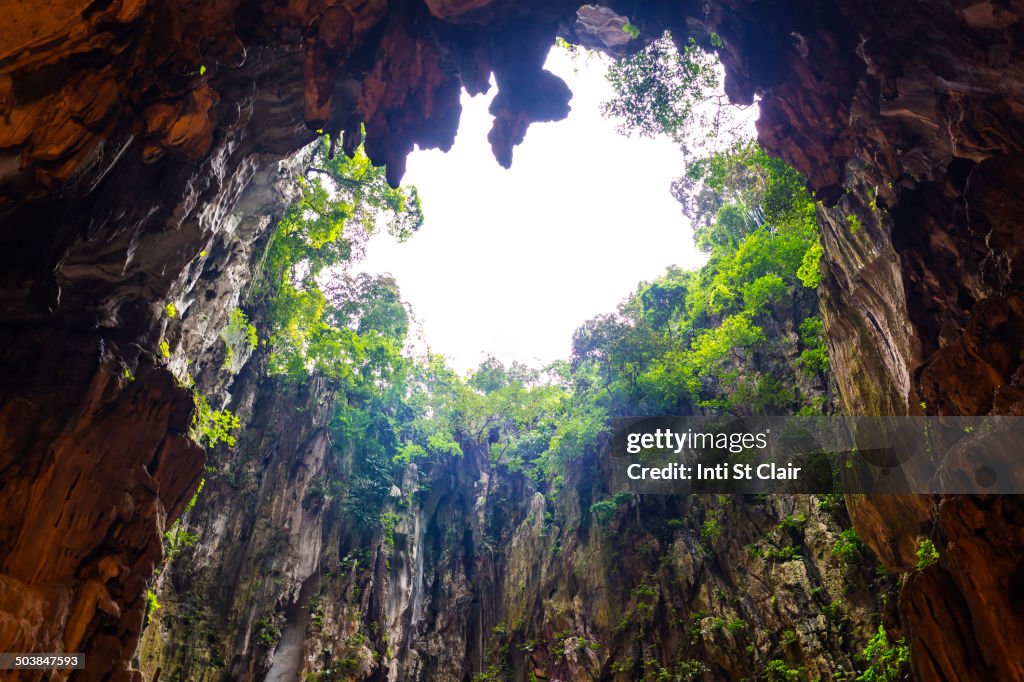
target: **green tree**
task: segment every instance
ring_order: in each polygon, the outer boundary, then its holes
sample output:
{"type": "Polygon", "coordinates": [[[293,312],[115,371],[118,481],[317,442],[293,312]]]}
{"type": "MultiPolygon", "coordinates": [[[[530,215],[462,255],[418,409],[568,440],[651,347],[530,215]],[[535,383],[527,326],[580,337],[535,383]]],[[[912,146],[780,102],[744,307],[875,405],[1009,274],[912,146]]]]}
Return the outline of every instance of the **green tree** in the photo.
{"type": "Polygon", "coordinates": [[[679,51],[668,33],[634,53],[616,60],[610,65],[607,77],[615,93],[614,98],[602,105],[602,113],[606,116],[622,120],[619,129],[625,134],[636,132],[649,138],[664,133],[681,144],[686,140],[703,104],[722,98],[719,67],[716,57],[704,50],[692,39],[679,51]]]}
{"type": "Polygon", "coordinates": [[[390,234],[401,240],[407,239],[422,225],[423,215],[416,188],[392,188],[387,184],[384,167],[374,167],[360,147],[351,158],[341,155],[331,157],[326,138],[319,143],[300,182],[300,195],[277,225],[264,270],[264,286],[272,295],[280,285],[312,287],[325,268],[337,266],[349,260],[360,240],[377,231],[379,225],[385,225],[390,234]]]}
{"type": "MultiPolygon", "coordinates": [[[[709,255],[708,264],[693,273],[671,268],[661,278],[642,284],[614,313],[600,316],[580,326],[573,339],[573,370],[579,378],[586,377],[591,398],[610,414],[678,414],[700,406],[733,411],[770,414],[800,409],[796,395],[786,387],[797,382],[795,376],[766,374],[754,360],[757,353],[769,352],[762,325],[771,318],[775,306],[785,305],[805,287],[799,273],[808,255],[818,244],[813,202],[799,175],[752,143],[742,142],[689,166],[687,179],[690,189],[692,218],[697,242],[709,255]]],[[[816,326],[801,327],[802,354],[797,369],[813,375],[827,370],[827,352],[818,317],[816,326]]]]}
{"type": "Polygon", "coordinates": [[[332,358],[346,355],[370,362],[399,348],[408,328],[408,316],[398,297],[397,288],[390,278],[342,275],[338,270],[350,260],[361,239],[374,232],[379,224],[386,224],[390,233],[401,239],[406,239],[420,227],[423,217],[417,192],[411,188],[392,189],[386,182],[384,169],[373,166],[360,148],[351,159],[342,155],[331,157],[327,140],[320,142],[302,182],[300,199],[290,207],[276,228],[264,269],[261,294],[266,301],[271,351],[269,372],[301,381],[315,368],[344,383],[352,380],[347,365],[333,366],[332,358]],[[332,273],[328,283],[322,281],[326,272],[332,273]]]}

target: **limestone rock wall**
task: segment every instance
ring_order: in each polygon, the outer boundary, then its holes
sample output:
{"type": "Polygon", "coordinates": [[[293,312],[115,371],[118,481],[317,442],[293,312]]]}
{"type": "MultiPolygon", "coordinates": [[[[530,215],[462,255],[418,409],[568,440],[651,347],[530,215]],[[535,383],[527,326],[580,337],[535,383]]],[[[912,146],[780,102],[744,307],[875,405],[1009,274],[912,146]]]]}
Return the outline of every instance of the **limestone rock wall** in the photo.
{"type": "MultiPolygon", "coordinates": [[[[556,32],[573,37],[575,2],[462,2],[195,2],[14,2],[0,31],[0,363],[0,480],[10,508],[0,528],[0,562],[5,588],[0,650],[25,642],[74,644],[99,656],[95,676],[124,676],[143,613],[140,599],[164,524],[178,514],[201,476],[202,456],[185,437],[191,399],[151,357],[175,330],[160,314],[169,298],[189,296],[188,280],[253,180],[326,129],[352,149],[365,123],[367,151],[397,179],[412,145],[447,148],[455,134],[460,86],[480,92],[493,71],[500,90],[490,141],[503,164],[531,121],[563,117],[570,94],[539,66],[556,32]]],[[[609,2],[648,38],[670,27],[678,40],[721,35],[728,93],[738,102],[761,101],[760,142],[804,173],[819,194],[828,272],[823,294],[834,368],[845,408],[856,413],[1021,413],[1020,179],[1021,171],[1021,5],[1013,0],[790,2],[609,2]]],[[[1023,679],[1020,599],[1024,550],[1019,501],[983,498],[964,499],[878,498],[850,500],[854,523],[889,568],[908,570],[917,536],[931,536],[940,550],[940,562],[907,582],[900,601],[920,678],[1023,679]]]]}
{"type": "Polygon", "coordinates": [[[355,531],[366,526],[335,504],[331,485],[357,451],[338,451],[325,444],[321,409],[307,396],[269,386],[251,414],[256,421],[231,452],[214,452],[214,468],[186,527],[198,540],[164,565],[157,584],[158,609],[144,633],[140,662],[147,679],[159,671],[161,679],[319,679],[462,680],[481,673],[485,679],[655,679],[662,674],[696,674],[695,679],[759,678],[773,659],[824,679],[852,672],[860,665],[855,659],[881,621],[897,629],[895,576],[879,572],[865,548],[851,561],[831,551],[848,517],[811,496],[630,498],[620,501],[610,519],[599,520],[589,505],[607,496],[597,460],[589,457],[573,468],[556,503],[545,499],[523,475],[489,465],[486,448],[468,448],[465,455],[411,465],[395,482],[393,531],[355,531]],[[304,418],[289,416],[297,403],[304,418]]]}
{"type": "MultiPolygon", "coordinates": [[[[161,555],[161,537],[166,521],[179,515],[197,485],[204,459],[203,451],[186,436],[192,405],[189,393],[177,386],[170,373],[143,360],[127,378],[125,366],[116,353],[102,347],[75,348],[73,336],[71,349],[50,359],[52,384],[0,409],[6,507],[3,531],[4,558],[0,580],[0,601],[3,605],[0,632],[4,645],[11,651],[79,651],[95,663],[79,679],[115,679],[136,647],[141,629],[145,587],[161,555]],[[91,352],[85,373],[75,378],[59,372],[76,355],[91,352]],[[41,460],[16,459],[16,455],[41,440],[49,445],[48,456],[41,460]],[[67,405],[52,393],[56,389],[81,391],[82,401],[67,405]]],[[[41,678],[42,670],[22,676],[41,678]]],[[[8,679],[20,679],[16,673],[4,673],[8,679]]]]}
{"type": "MultiPolygon", "coordinates": [[[[731,93],[740,98],[762,92],[761,142],[806,174],[825,203],[820,210],[828,271],[823,304],[835,375],[846,410],[854,414],[1019,414],[1020,320],[1019,215],[1017,175],[1021,157],[1021,7],[1013,3],[951,2],[920,5],[900,3],[807,6],[789,16],[766,7],[755,32],[748,10],[739,4],[709,17],[733,55],[731,93]],[[751,57],[766,49],[751,44],[767,32],[776,36],[769,74],[757,74],[751,57]]],[[[855,525],[891,570],[908,571],[915,566],[914,544],[929,536],[939,548],[940,562],[904,585],[900,605],[913,647],[912,663],[920,679],[1022,679],[1019,585],[1023,552],[1020,502],[1014,499],[869,497],[849,501],[855,525]]]]}
{"type": "MultiPolygon", "coordinates": [[[[231,400],[243,422],[237,445],[212,450],[203,493],[175,532],[191,534],[191,541],[163,563],[154,590],[161,608],[151,613],[138,658],[141,669],[149,679],[317,679],[460,680],[479,675],[483,679],[655,679],[664,675],[709,679],[759,678],[773,662],[813,677],[836,678],[861,667],[856,657],[881,622],[896,633],[896,577],[879,571],[865,547],[846,559],[832,551],[849,519],[838,500],[805,496],[732,496],[621,497],[603,514],[591,506],[612,494],[596,452],[571,465],[558,493],[545,497],[529,477],[492,462],[488,446],[465,444],[463,456],[421,460],[398,473],[383,513],[371,519],[345,504],[347,487],[362,452],[331,429],[334,395],[322,380],[303,388],[260,377],[264,351],[260,348],[230,386],[231,400]]],[[[812,312],[813,295],[768,307],[759,320],[777,341],[738,372],[768,371],[780,376],[799,376],[796,322],[812,312]]],[[[828,401],[828,385],[807,385],[803,399],[828,401]]]]}
{"type": "Polygon", "coordinates": [[[64,271],[70,290],[106,292],[106,303],[90,311],[83,306],[42,316],[30,308],[8,308],[19,317],[4,328],[0,463],[7,506],[3,525],[4,645],[9,651],[76,650],[86,654],[89,666],[75,676],[84,679],[126,679],[143,624],[147,586],[161,560],[163,533],[185,508],[204,475],[205,451],[191,439],[194,401],[190,375],[195,373],[216,410],[224,406],[235,375],[223,367],[224,341],[221,334],[262,253],[268,225],[280,215],[294,191],[293,166],[255,156],[248,159],[226,191],[234,194],[205,206],[201,216],[169,233],[126,232],[81,242],[78,248],[93,255],[64,271]],[[195,239],[200,252],[172,251],[184,264],[179,271],[154,269],[158,286],[133,269],[157,256],[170,243],[182,244],[195,239]],[[131,314],[119,308],[120,324],[110,327],[86,316],[105,314],[124,301],[131,314]],[[137,299],[138,289],[157,287],[159,299],[137,299]]]}

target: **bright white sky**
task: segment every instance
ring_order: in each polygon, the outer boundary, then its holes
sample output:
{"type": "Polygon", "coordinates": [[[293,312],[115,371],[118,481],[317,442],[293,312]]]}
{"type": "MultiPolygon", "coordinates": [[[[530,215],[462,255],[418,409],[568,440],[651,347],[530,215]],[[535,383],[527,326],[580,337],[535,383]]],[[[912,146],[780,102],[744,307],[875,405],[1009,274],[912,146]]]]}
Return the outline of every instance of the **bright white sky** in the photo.
{"type": "Polygon", "coordinates": [[[579,63],[578,74],[565,50],[552,50],[546,67],[567,81],[573,93],[572,111],[565,121],[531,125],[524,143],[515,149],[512,168],[506,171],[495,162],[486,138],[492,119],[486,110],[496,89],[473,99],[464,94],[461,124],[454,148],[447,153],[416,150],[410,157],[404,183],[419,187],[425,219],[422,229],[403,245],[381,233],[371,239],[359,271],[392,273],[413,310],[431,350],[444,354],[458,371],[470,371],[489,353],[506,363],[515,360],[536,366],[569,356],[572,332],[584,321],[611,310],[641,282],[658,276],[671,264],[693,269],[704,260],[692,243],[692,233],[670,191],[670,182],[683,172],[681,151],[667,139],[626,138],[615,132],[615,123],[600,116],[599,103],[611,97],[603,62],[595,58],[579,63]]]}

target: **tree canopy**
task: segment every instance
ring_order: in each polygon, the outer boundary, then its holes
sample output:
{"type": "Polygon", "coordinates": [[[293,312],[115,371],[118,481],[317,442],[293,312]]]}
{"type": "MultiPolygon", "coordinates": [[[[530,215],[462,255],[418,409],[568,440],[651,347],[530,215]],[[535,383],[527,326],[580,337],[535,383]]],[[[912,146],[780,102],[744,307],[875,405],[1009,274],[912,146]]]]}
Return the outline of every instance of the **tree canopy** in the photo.
{"type": "Polygon", "coordinates": [[[636,133],[648,137],[664,135],[677,143],[687,155],[701,155],[720,146],[717,141],[721,139],[733,139],[739,134],[740,122],[736,115],[738,108],[730,105],[723,89],[724,73],[715,51],[723,45],[719,36],[712,33],[702,45],[692,38],[679,45],[668,32],[633,53],[613,60],[609,66],[607,76],[614,93],[613,97],[602,104],[601,111],[607,117],[619,121],[618,131],[626,135],[636,133]]]}
{"type": "MultiPolygon", "coordinates": [[[[281,222],[267,256],[264,288],[270,349],[268,373],[299,383],[318,375],[336,390],[335,442],[359,447],[357,468],[338,487],[335,498],[370,519],[379,517],[397,470],[413,461],[459,456],[470,448],[484,448],[495,464],[525,473],[550,493],[559,488],[568,465],[595,450],[609,431],[611,415],[680,414],[709,410],[746,414],[774,414],[816,409],[797,388],[813,380],[821,385],[829,364],[820,317],[810,315],[796,320],[797,360],[759,362],[757,358],[773,353],[764,328],[791,314],[784,309],[806,287],[816,288],[821,279],[814,203],[800,175],[747,140],[691,162],[673,189],[709,261],[695,272],[671,267],[659,278],[641,284],[617,309],[582,324],[574,335],[571,358],[540,369],[488,359],[466,376],[460,376],[436,353],[410,352],[407,342],[411,318],[394,281],[387,276],[352,275],[344,269],[366,235],[383,225],[399,238],[408,238],[423,221],[415,189],[392,189],[361,152],[353,158],[329,158],[324,144],[317,150],[303,183],[301,198],[281,222]]],[[[680,55],[665,37],[614,67],[609,75],[619,97],[606,110],[643,134],[682,134],[698,105],[719,87],[717,63],[693,44],[680,55]]]]}

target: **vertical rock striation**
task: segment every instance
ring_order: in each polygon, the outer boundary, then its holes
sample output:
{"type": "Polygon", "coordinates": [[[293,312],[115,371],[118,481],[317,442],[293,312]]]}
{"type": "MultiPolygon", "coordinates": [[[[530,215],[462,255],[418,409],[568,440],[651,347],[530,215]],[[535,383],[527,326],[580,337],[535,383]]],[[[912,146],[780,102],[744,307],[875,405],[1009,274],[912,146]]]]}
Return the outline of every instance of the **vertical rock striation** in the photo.
{"type": "MultiPolygon", "coordinates": [[[[202,496],[177,531],[193,538],[165,563],[157,581],[158,609],[145,632],[139,663],[146,676],[179,679],[352,679],[424,680],[505,679],[640,679],[665,675],[736,679],[764,675],[772,667],[826,677],[852,672],[880,617],[891,629],[895,622],[895,578],[880,574],[865,553],[833,551],[849,521],[836,499],[801,496],[744,496],[611,497],[598,452],[570,465],[558,493],[545,497],[532,479],[497,462],[487,444],[464,443],[462,456],[439,456],[408,465],[393,482],[385,511],[369,518],[349,494],[362,453],[360,443],[347,441],[332,423],[335,395],[323,380],[304,388],[260,377],[263,349],[259,349],[231,386],[232,400],[244,424],[237,445],[213,450],[202,496]]],[[[809,291],[795,301],[768,305],[757,320],[778,342],[736,372],[799,376],[798,322],[814,311],[809,291]]],[[[807,400],[827,400],[829,388],[813,382],[803,387],[807,400]]]]}

